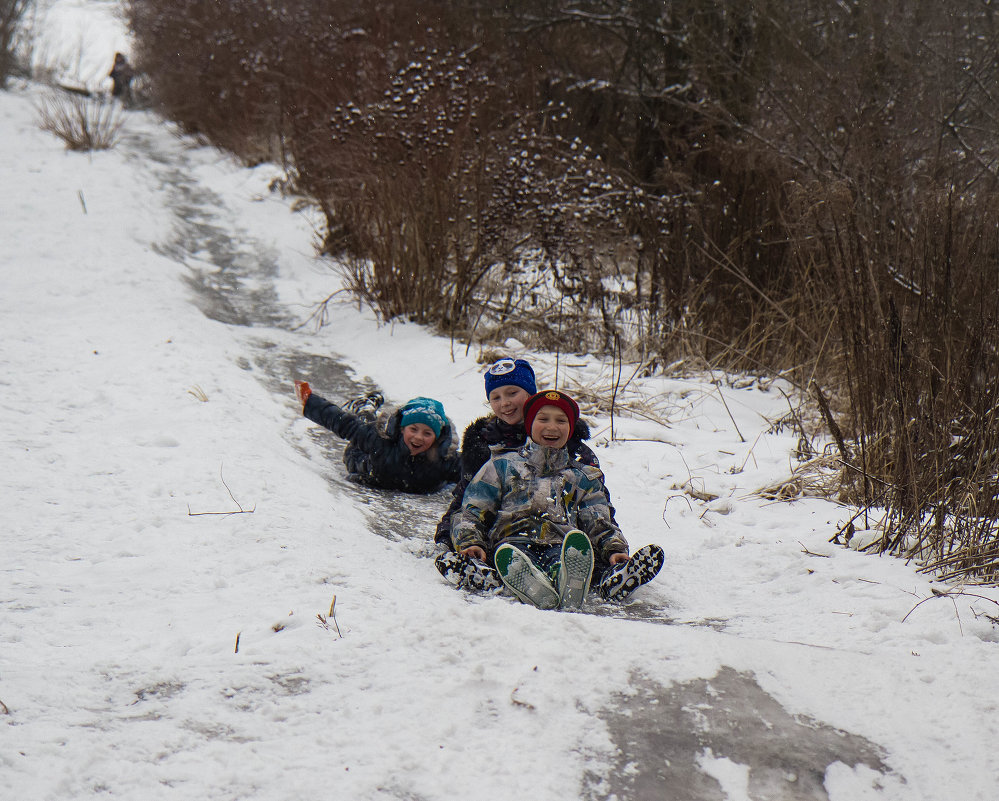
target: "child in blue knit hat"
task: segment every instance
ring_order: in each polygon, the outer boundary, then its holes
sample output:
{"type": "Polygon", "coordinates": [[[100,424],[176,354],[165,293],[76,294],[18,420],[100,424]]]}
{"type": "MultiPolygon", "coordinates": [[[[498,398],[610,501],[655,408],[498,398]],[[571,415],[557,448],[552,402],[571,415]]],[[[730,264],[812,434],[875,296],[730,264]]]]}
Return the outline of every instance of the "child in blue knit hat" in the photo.
{"type": "Polygon", "coordinates": [[[401,408],[384,412],[375,420],[373,412],[355,414],[313,393],[307,382],[295,381],[296,393],[303,406],[303,415],[348,441],[343,457],[349,480],[383,489],[422,494],[434,492],[446,484],[456,482],[460,477],[460,462],[452,436],[453,426],[440,402],[432,398],[416,397],[405,403],[401,408]]]}

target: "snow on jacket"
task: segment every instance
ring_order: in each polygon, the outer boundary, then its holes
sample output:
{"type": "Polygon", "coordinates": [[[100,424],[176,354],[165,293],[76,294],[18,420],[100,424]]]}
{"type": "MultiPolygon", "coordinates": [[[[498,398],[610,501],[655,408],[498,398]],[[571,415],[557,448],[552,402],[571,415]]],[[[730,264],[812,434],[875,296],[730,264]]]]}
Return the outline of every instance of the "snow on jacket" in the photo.
{"type": "Polygon", "coordinates": [[[337,405],[313,393],[305,403],[303,414],[309,419],[349,441],[343,456],[350,477],[358,482],[379,488],[421,494],[434,492],[445,484],[455,482],[460,478],[460,461],[452,439],[453,423],[448,420],[430,449],[423,453],[413,456],[403,440],[400,422],[402,413],[400,409],[386,410],[373,422],[369,422],[345,411],[337,405]]]}
{"type": "MultiPolygon", "coordinates": [[[[491,414],[472,421],[464,431],[461,447],[461,477],[453,491],[451,502],[437,526],[434,539],[436,543],[452,547],[451,524],[461,508],[465,490],[468,484],[492,455],[518,450],[526,443],[527,435],[523,422],[510,425],[491,414]]],[[[596,454],[583,442],[591,436],[587,423],[579,419],[566,446],[570,456],[582,463],[596,468],[600,466],[596,454]]],[[[612,519],[615,510],[611,507],[612,519]]]]}
{"type": "Polygon", "coordinates": [[[510,537],[527,536],[543,545],[558,545],[570,529],[578,528],[588,535],[597,553],[606,561],[612,553],[628,553],[628,545],[611,515],[603,484],[601,471],[572,459],[566,448],[549,449],[532,441],[517,451],[494,455],[480,470],[466,488],[461,512],[454,520],[452,535],[455,547],[460,550],[476,545],[482,547],[490,557],[497,546],[510,537]]]}

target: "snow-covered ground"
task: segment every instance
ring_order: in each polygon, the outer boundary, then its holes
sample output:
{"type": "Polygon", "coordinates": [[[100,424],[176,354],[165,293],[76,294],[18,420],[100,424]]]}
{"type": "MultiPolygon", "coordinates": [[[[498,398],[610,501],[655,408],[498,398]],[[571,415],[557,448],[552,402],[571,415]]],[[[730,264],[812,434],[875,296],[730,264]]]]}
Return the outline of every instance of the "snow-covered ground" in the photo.
{"type": "MultiPolygon", "coordinates": [[[[459,428],[486,411],[478,353],[412,325],[384,324],[340,295],[324,328],[305,324],[315,303],[339,287],[337,275],[313,257],[310,217],[267,189],[277,168],[246,169],[181,137],[150,113],[129,113],[123,141],[110,153],[74,154],[37,127],[34,84],[0,93],[0,425],[6,467],[0,480],[0,799],[75,799],[103,796],[137,799],[570,799],[992,801],[999,787],[999,687],[996,589],[939,585],[900,560],[870,556],[827,542],[850,513],[829,500],[767,501],[754,491],[791,473],[795,435],[766,433],[789,408],[779,389],[662,379],[631,383],[627,400],[642,401],[664,422],[621,417],[588,416],[622,527],[634,548],[655,541],[668,555],[660,577],[621,608],[598,603],[581,613],[540,612],[504,597],[477,597],[450,588],[433,569],[428,543],[447,494],[417,498],[364,491],[343,481],[337,440],[300,417],[291,381],[304,377],[326,395],[377,384],[392,403],[420,394],[440,398],[459,428]]],[[[561,356],[559,383],[610,393],[611,367],[591,356],[561,356]]],[[[125,34],[103,26],[83,60],[108,64],[125,34]]],[[[58,0],[46,7],[51,32],[64,12],[107,11],[115,4],[58,0]]],[[[545,384],[555,380],[555,355],[529,352],[545,384]]]]}

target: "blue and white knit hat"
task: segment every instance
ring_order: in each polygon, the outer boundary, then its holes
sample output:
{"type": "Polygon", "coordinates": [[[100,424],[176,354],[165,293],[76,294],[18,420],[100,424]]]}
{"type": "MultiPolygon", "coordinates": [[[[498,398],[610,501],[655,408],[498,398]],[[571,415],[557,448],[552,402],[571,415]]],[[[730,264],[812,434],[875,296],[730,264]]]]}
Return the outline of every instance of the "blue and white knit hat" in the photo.
{"type": "Polygon", "coordinates": [[[446,424],[446,417],[444,407],[439,401],[425,397],[417,397],[410,400],[402,407],[400,424],[401,428],[416,423],[422,423],[434,430],[435,438],[439,437],[442,429],[446,424]]]}
{"type": "Polygon", "coordinates": [[[497,361],[489,367],[485,375],[485,388],[487,400],[493,389],[503,386],[512,385],[522,388],[531,396],[537,392],[535,374],[530,364],[525,359],[515,359],[505,358],[497,361]]]}

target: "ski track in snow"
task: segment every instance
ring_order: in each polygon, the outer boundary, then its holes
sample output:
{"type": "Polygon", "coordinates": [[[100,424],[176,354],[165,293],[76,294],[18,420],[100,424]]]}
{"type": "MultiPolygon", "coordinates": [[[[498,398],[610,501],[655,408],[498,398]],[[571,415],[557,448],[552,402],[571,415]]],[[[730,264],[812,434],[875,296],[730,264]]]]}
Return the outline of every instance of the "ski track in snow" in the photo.
{"type": "MultiPolygon", "coordinates": [[[[30,85],[0,96],[0,168],[9,188],[1,195],[0,420],[11,465],[0,485],[7,520],[0,583],[0,787],[4,798],[421,799],[761,799],[990,801],[998,784],[996,638],[989,604],[966,597],[929,600],[931,581],[899,560],[870,557],[826,542],[845,512],[824,499],[771,504],[751,491],[789,470],[793,436],[764,433],[787,406],[780,394],[692,380],[649,380],[641,390],[671,408],[670,429],[622,417],[614,425],[625,442],[606,443],[606,419],[593,426],[619,518],[633,548],[654,541],[667,551],[663,574],[624,606],[595,602],[582,613],[542,613],[509,600],[456,592],[441,580],[427,556],[433,528],[448,496],[408,497],[359,488],[343,479],[340,441],[301,418],[290,382],[303,377],[332,399],[379,386],[391,403],[422,393],[441,398],[458,428],[485,411],[476,356],[412,325],[379,325],[370,313],[343,302],[322,330],[300,325],[338,278],[312,260],[309,220],[267,189],[276,168],[244,169],[172,132],[151,114],[132,113],[124,140],[112,153],[69,154],[33,124],[30,85]],[[719,497],[698,502],[674,488],[689,481],[719,497]]],[[[599,360],[580,356],[579,381],[596,381],[604,372],[599,360]]],[[[555,359],[531,353],[547,379],[555,359]]]]}

